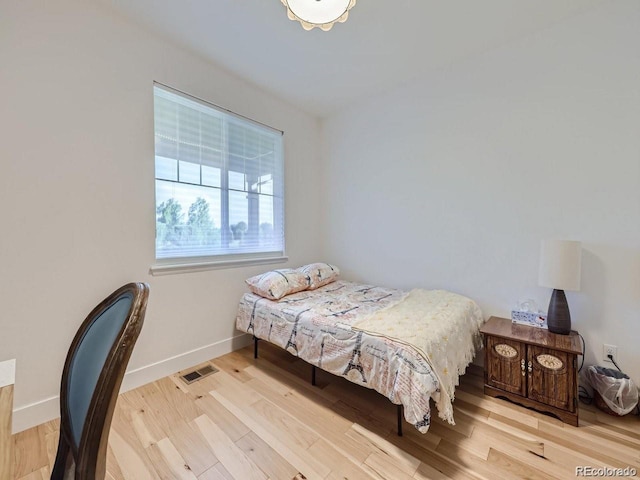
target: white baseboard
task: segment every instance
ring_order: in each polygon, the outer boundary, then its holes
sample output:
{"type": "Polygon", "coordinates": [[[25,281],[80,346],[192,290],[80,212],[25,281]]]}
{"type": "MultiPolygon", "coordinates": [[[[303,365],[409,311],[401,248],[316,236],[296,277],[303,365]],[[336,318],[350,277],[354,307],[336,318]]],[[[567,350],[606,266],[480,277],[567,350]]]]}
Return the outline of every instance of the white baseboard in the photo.
{"type": "MultiPolygon", "coordinates": [[[[244,347],[250,344],[252,337],[246,334],[242,334],[177,355],[143,367],[126,372],[122,385],[121,392],[125,392],[179,371],[244,347]]],[[[13,412],[13,421],[12,432],[16,433],[59,417],[59,396],[55,396],[46,399],[16,408],[13,412]]]]}
{"type": "Polygon", "coordinates": [[[13,410],[13,418],[12,431],[14,434],[53,419],[59,416],[59,396],[54,396],[43,400],[19,407],[13,410]]]}
{"type": "Polygon", "coordinates": [[[129,371],[126,373],[122,383],[121,392],[125,392],[174,373],[249,345],[252,340],[251,335],[243,334],[192,350],[146,366],[129,371]]]}

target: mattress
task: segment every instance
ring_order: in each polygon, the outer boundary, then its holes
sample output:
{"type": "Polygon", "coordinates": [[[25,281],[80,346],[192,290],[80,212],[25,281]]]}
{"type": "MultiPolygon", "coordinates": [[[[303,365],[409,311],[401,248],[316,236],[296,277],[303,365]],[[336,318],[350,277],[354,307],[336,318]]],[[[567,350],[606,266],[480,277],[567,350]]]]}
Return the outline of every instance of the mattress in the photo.
{"type": "Polygon", "coordinates": [[[434,400],[441,418],[453,424],[453,390],[478,346],[482,315],[476,304],[468,298],[450,292],[417,290],[409,292],[387,288],[348,282],[340,280],[315,290],[296,293],[275,301],[250,293],[245,293],[239,304],[236,325],[238,329],[274,344],[324,370],[381,393],[394,403],[403,405],[405,419],[423,433],[427,431],[431,422],[430,399],[434,400]]]}

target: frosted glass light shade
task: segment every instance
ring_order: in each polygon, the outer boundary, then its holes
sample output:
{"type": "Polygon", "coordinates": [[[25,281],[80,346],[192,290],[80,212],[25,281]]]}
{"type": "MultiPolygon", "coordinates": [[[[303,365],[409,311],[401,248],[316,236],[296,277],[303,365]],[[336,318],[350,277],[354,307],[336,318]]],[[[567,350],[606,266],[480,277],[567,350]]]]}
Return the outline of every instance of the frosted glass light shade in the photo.
{"type": "Polygon", "coordinates": [[[578,291],[580,288],[581,266],[581,243],[576,241],[558,240],[543,240],[541,244],[539,272],[539,285],[542,286],[560,290],[578,291]]]}
{"type": "Polygon", "coordinates": [[[329,31],[336,22],[344,22],[347,20],[349,11],[356,4],[356,0],[281,0],[283,4],[287,7],[288,17],[292,20],[299,21],[305,30],[310,30],[317,27],[325,31],[329,31]]]}

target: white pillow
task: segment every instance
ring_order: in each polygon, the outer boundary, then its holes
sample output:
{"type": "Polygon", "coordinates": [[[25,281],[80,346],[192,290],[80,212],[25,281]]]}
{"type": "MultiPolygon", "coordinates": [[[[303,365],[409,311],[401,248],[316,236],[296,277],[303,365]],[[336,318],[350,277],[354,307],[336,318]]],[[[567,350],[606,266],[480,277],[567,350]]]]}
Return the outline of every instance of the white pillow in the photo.
{"type": "Polygon", "coordinates": [[[292,269],[277,269],[250,278],[245,281],[252,292],[267,299],[277,300],[287,295],[307,289],[309,285],[308,276],[300,271],[292,269]]]}
{"type": "Polygon", "coordinates": [[[299,268],[298,271],[303,273],[308,276],[309,290],[313,290],[333,282],[339,277],[340,271],[336,266],[326,263],[312,263],[299,268]]]}

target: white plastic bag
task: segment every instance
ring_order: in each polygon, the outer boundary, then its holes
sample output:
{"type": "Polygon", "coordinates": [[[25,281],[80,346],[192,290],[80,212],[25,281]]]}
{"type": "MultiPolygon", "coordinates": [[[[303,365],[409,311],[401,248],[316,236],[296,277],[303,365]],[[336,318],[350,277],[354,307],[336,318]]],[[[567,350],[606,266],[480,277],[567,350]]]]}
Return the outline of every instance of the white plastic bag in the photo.
{"type": "Polygon", "coordinates": [[[638,403],[638,389],[630,378],[626,375],[619,371],[598,366],[590,366],[587,370],[586,377],[593,388],[599,393],[606,404],[612,411],[621,416],[628,414],[635,408],[638,403]]]}

